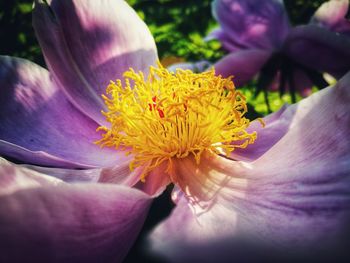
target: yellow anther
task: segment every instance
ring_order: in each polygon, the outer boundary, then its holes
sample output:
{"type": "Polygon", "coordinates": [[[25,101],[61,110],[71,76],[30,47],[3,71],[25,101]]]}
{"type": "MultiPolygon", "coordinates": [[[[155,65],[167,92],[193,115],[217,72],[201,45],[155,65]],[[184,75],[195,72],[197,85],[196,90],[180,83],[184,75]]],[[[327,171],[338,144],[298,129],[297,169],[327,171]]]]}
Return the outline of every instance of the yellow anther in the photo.
{"type": "Polygon", "coordinates": [[[172,169],[172,158],[184,158],[191,154],[199,164],[201,153],[206,150],[219,154],[229,155],[236,148],[244,148],[255,141],[257,132],[249,133],[245,131],[250,121],[243,116],[247,110],[245,97],[236,90],[231,78],[225,78],[215,75],[214,69],[201,73],[194,73],[189,70],[178,69],[175,74],[162,67],[159,62],[158,67],[150,67],[150,74],[145,78],[142,72],[137,73],[132,69],[124,73],[124,86],[122,80],[111,81],[106,90],[107,95],[102,96],[108,109],[103,114],[111,125],[109,128],[102,126],[97,129],[105,132],[97,143],[103,146],[128,149],[127,154],[133,154],[134,158],[130,165],[130,169],[143,166],[143,172],[140,179],[144,182],[148,173],[165,162],[166,170],[169,174],[172,169]]]}

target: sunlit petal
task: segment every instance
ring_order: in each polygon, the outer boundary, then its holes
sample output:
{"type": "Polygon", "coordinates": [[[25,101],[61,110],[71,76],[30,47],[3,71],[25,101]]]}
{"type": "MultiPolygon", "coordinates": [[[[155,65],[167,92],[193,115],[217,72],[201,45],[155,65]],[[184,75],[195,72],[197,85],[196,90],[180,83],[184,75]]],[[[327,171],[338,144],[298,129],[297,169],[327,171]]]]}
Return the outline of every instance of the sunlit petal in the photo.
{"type": "Polygon", "coordinates": [[[150,197],[137,190],[117,185],[88,183],[67,184],[60,180],[24,168],[2,163],[0,167],[0,231],[1,235],[0,244],[1,253],[0,258],[2,262],[25,262],[29,260],[33,262],[121,262],[130,248],[142,226],[150,204],[150,197]]]}
{"type": "Polygon", "coordinates": [[[311,20],[311,23],[315,23],[328,28],[333,31],[342,33],[346,34],[350,37],[350,20],[346,19],[346,15],[348,11],[349,5],[349,0],[330,0],[330,1],[323,3],[318,9],[315,13],[311,20]]]}
{"type": "Polygon", "coordinates": [[[102,149],[93,142],[98,140],[100,135],[95,131],[98,125],[79,111],[68,101],[51,76],[46,70],[35,64],[23,59],[13,58],[2,56],[0,60],[0,87],[1,91],[0,102],[0,155],[10,157],[18,161],[39,165],[72,168],[83,168],[114,165],[116,162],[128,159],[124,154],[108,149],[102,149]]]}
{"type": "Polygon", "coordinates": [[[350,72],[334,87],[330,87],[313,95],[297,104],[294,115],[290,120],[288,131],[277,143],[260,158],[250,163],[233,161],[219,157],[206,158],[197,169],[194,163],[179,170],[180,176],[193,177],[192,182],[200,182],[201,186],[191,192],[209,197],[205,206],[201,203],[193,203],[185,192],[171,216],[154,230],[151,236],[153,250],[169,258],[175,262],[193,261],[210,262],[217,257],[224,262],[230,262],[232,258],[257,260],[262,256],[287,258],[301,254],[316,258],[326,256],[335,251],[341,255],[346,252],[349,242],[348,238],[350,217],[350,158],[349,128],[350,124],[349,108],[350,94],[350,72]],[[258,251],[253,255],[245,255],[242,251],[258,251]],[[197,170],[207,172],[193,174],[197,170]],[[206,191],[212,189],[216,191],[206,191]]]}
{"type": "Polygon", "coordinates": [[[121,77],[123,73],[131,66],[136,70],[146,71],[150,65],[154,64],[157,58],[157,52],[153,38],[144,22],[138,16],[134,10],[124,1],[105,0],[101,1],[90,0],[86,1],[78,0],[60,1],[56,0],[46,1],[36,0],[33,15],[33,25],[48,65],[54,76],[59,82],[73,104],[97,122],[102,123],[103,117],[100,112],[104,107],[101,95],[110,81],[121,77]]]}

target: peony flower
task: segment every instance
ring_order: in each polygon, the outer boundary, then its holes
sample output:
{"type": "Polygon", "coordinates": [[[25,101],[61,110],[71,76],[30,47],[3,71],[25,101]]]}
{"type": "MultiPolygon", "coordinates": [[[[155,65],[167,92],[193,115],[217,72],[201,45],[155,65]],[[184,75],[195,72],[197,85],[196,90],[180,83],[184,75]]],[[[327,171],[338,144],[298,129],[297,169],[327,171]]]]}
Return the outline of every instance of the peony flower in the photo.
{"type": "Polygon", "coordinates": [[[170,182],[175,185],[172,196],[177,205],[170,217],[158,225],[150,236],[151,249],[156,253],[164,255],[174,261],[209,260],[219,257],[223,260],[237,256],[243,248],[255,251],[255,247],[265,246],[279,251],[305,249],[336,249],[345,244],[343,235],[349,221],[349,124],[350,72],[335,85],[313,95],[297,104],[284,108],[260,121],[249,122],[244,116],[246,109],[245,98],[235,88],[231,79],[215,75],[215,70],[197,74],[184,70],[171,73],[160,65],[156,66],[157,56],[153,39],[145,25],[124,1],[112,0],[98,1],[89,0],[53,1],[47,2],[37,0],[33,12],[33,23],[50,72],[37,65],[19,58],[1,57],[0,62],[1,99],[0,154],[8,160],[0,159],[0,260],[6,262],[121,262],[140,231],[152,199],[160,194],[170,182]]]}
{"type": "Polygon", "coordinates": [[[150,236],[151,246],[153,250],[167,258],[172,262],[217,262],[232,262],[233,257],[239,262],[262,261],[276,259],[280,260],[293,259],[304,260],[309,257],[313,259],[332,260],[335,253],[339,259],[348,255],[350,216],[350,176],[349,139],[350,117],[349,111],[350,89],[350,73],[346,74],[334,87],[329,87],[312,95],[296,104],[286,107],[264,118],[265,128],[254,122],[248,127],[247,132],[256,131],[258,135],[256,142],[244,149],[235,149],[227,159],[219,155],[204,156],[200,165],[189,159],[184,160],[176,169],[177,176],[188,177],[188,187],[194,185],[203,190],[202,195],[208,198],[206,205],[196,204],[188,205],[188,197],[176,186],[173,195],[176,206],[169,217],[155,228],[150,236]]]}
{"type": "Polygon", "coordinates": [[[310,24],[291,27],[282,0],[269,0],[265,1],[251,0],[246,1],[236,0],[214,0],[212,6],[214,16],[221,26],[209,35],[207,39],[217,38],[229,53],[215,64],[218,73],[224,76],[235,75],[235,84],[239,86],[248,82],[260,71],[260,75],[257,82],[257,92],[268,89],[279,90],[282,95],[288,89],[291,93],[293,102],[295,102],[295,91],[304,96],[309,95],[313,84],[321,88],[328,86],[321,73],[326,71],[336,77],[342,77],[350,68],[350,55],[349,51],[350,41],[348,34],[350,26],[345,17],[349,5],[349,0],[330,0],[317,10],[310,24]]]}

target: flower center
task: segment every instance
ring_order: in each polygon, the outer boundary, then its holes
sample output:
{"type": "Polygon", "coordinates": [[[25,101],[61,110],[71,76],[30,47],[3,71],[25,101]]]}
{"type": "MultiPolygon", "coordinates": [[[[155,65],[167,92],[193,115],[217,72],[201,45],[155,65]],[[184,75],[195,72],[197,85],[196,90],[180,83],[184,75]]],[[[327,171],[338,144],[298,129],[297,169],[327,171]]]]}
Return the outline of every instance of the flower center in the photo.
{"type": "Polygon", "coordinates": [[[178,70],[173,74],[159,64],[158,68],[150,67],[150,73],[146,79],[142,72],[137,73],[132,69],[124,73],[124,85],[120,79],[110,83],[106,90],[107,96],[102,95],[109,111],[103,113],[111,127],[102,126],[97,129],[105,132],[97,143],[103,146],[119,148],[119,147],[135,157],[130,164],[131,171],[136,167],[144,167],[141,177],[142,182],[150,171],[166,161],[166,172],[171,173],[174,158],[184,158],[192,154],[199,165],[201,153],[205,150],[227,156],[237,147],[244,148],[249,144],[253,143],[256,138],[256,132],[249,134],[245,130],[249,125],[249,120],[243,117],[247,110],[245,98],[240,92],[236,90],[231,78],[224,78],[215,75],[214,69],[207,72],[197,74],[187,70],[178,70]]]}

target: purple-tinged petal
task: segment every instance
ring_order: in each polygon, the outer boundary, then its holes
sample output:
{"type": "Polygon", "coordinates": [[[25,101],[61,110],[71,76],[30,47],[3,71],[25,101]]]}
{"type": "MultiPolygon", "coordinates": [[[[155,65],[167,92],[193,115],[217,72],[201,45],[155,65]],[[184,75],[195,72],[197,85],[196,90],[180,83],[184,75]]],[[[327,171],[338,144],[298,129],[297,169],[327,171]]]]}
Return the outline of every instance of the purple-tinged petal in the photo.
{"type": "Polygon", "coordinates": [[[228,51],[231,52],[239,51],[240,50],[246,48],[246,47],[234,42],[235,41],[231,39],[229,35],[227,35],[223,29],[219,28],[218,28],[209,33],[209,35],[204,38],[205,41],[209,41],[215,39],[220,41],[223,48],[228,51]]]}
{"type": "Polygon", "coordinates": [[[332,31],[346,34],[350,37],[350,21],[345,18],[348,11],[349,5],[349,0],[330,0],[330,1],[323,3],[318,9],[315,13],[311,20],[311,23],[314,23],[330,29],[332,31]]]}
{"type": "Polygon", "coordinates": [[[350,102],[350,72],[334,86],[325,89],[311,96],[297,104],[294,115],[290,122],[288,132],[268,151],[260,158],[250,163],[234,161],[217,156],[205,156],[198,167],[194,160],[186,162],[186,169],[178,168],[179,176],[193,177],[189,188],[203,189],[202,194],[214,193],[205,206],[200,203],[194,203],[182,197],[177,206],[168,219],[156,227],[151,236],[152,249],[175,262],[213,262],[214,259],[221,262],[231,262],[233,257],[242,260],[259,260],[263,256],[287,260],[289,256],[297,257],[301,255],[319,259],[336,254],[340,257],[348,252],[349,243],[350,203],[350,102]],[[258,252],[251,255],[245,253],[250,251],[258,252]],[[208,189],[208,182],[214,187],[208,189]]]}
{"type": "Polygon", "coordinates": [[[212,5],[214,17],[216,18],[225,34],[230,38],[232,42],[245,48],[251,48],[274,49],[280,47],[289,31],[289,24],[287,15],[283,5],[283,1],[279,0],[267,0],[263,1],[257,0],[215,0],[212,5]]]}
{"type": "MultiPolygon", "coordinates": [[[[252,144],[248,145],[246,149],[238,148],[233,151],[230,156],[233,160],[248,161],[253,161],[259,158],[266,152],[278,141],[287,133],[290,124],[294,116],[297,106],[295,105],[290,106],[284,105],[280,110],[267,116],[268,117],[262,118],[265,124],[264,128],[259,121],[255,121],[251,123],[247,130],[247,132],[251,133],[255,131],[257,132],[257,137],[256,141],[252,144]]],[[[311,95],[311,89],[312,85],[310,81],[305,74],[301,71],[297,70],[294,74],[295,89],[300,93],[306,97],[311,95]]]]}
{"type": "Polygon", "coordinates": [[[110,149],[102,149],[93,143],[101,137],[95,130],[99,126],[71,105],[47,71],[34,63],[21,59],[2,56],[0,60],[0,86],[1,90],[0,105],[0,155],[10,157],[18,161],[32,164],[68,168],[83,168],[101,166],[111,166],[119,161],[129,159],[123,153],[110,149]]]}
{"type": "Polygon", "coordinates": [[[177,205],[183,198],[184,197],[184,193],[178,185],[174,185],[174,187],[171,193],[171,198],[174,203],[175,204],[177,205]]]}
{"type": "Polygon", "coordinates": [[[86,168],[90,166],[88,166],[72,161],[67,160],[47,153],[43,151],[32,151],[15,144],[11,143],[7,141],[0,140],[0,150],[1,156],[6,156],[21,162],[33,163],[44,166],[67,167],[75,167],[86,168]]]}
{"type": "Polygon", "coordinates": [[[61,1],[55,0],[46,1],[36,0],[33,15],[33,24],[47,63],[54,76],[61,84],[70,101],[78,108],[99,123],[104,123],[104,118],[100,112],[105,106],[100,96],[105,90],[110,80],[121,79],[123,73],[131,67],[136,71],[148,72],[148,67],[157,61],[157,53],[154,40],[147,27],[132,8],[124,1],[105,0],[101,1],[90,0],[86,1],[78,0],[61,1]]]}
{"type": "Polygon", "coordinates": [[[233,80],[236,86],[240,86],[243,85],[252,79],[259,71],[272,54],[268,51],[261,50],[255,49],[248,50],[243,50],[229,54],[214,64],[216,74],[221,75],[224,77],[234,76],[233,80]]]}
{"type": "Polygon", "coordinates": [[[328,72],[338,77],[343,76],[350,68],[350,37],[337,33],[333,32],[315,25],[307,25],[305,26],[299,26],[292,29],[283,48],[284,52],[296,61],[312,69],[328,72]]]}
{"type": "Polygon", "coordinates": [[[4,195],[9,195],[15,193],[15,192],[33,188],[48,186],[53,186],[62,183],[62,181],[56,178],[47,176],[43,176],[37,172],[33,171],[29,169],[18,166],[12,164],[6,160],[0,157],[0,197],[4,195]]]}
{"type": "Polygon", "coordinates": [[[121,262],[132,245],[142,226],[149,208],[151,201],[149,196],[137,190],[117,185],[91,183],[87,184],[79,183],[71,185],[44,175],[16,166],[0,165],[0,184],[7,189],[14,184],[17,188],[8,193],[1,186],[0,203],[0,262],[121,262]]]}
{"type": "Polygon", "coordinates": [[[129,161],[125,161],[118,164],[112,167],[102,169],[101,172],[98,182],[103,183],[108,183],[119,184],[129,186],[131,187],[135,185],[140,179],[141,173],[139,169],[136,169],[133,171],[130,170],[129,161]]]}
{"type": "Polygon", "coordinates": [[[46,167],[31,165],[20,165],[20,166],[49,176],[54,177],[65,182],[69,183],[88,182],[95,183],[99,181],[101,177],[101,170],[103,169],[72,169],[56,168],[46,167]]]}
{"type": "Polygon", "coordinates": [[[177,69],[188,70],[190,70],[194,72],[202,72],[210,68],[211,67],[211,63],[207,61],[198,61],[198,62],[180,63],[173,64],[168,67],[167,69],[172,72],[176,72],[177,69]]]}
{"type": "Polygon", "coordinates": [[[170,184],[170,180],[169,176],[165,173],[166,167],[162,166],[155,169],[149,173],[146,177],[145,182],[140,181],[143,171],[144,167],[138,167],[132,171],[130,169],[129,162],[125,162],[115,166],[111,168],[102,169],[98,182],[103,183],[109,183],[120,184],[136,188],[153,197],[159,196],[165,189],[168,184],[170,184]]]}
{"type": "Polygon", "coordinates": [[[285,135],[289,128],[290,123],[295,113],[296,108],[295,105],[291,106],[284,105],[280,110],[267,116],[268,117],[262,118],[265,124],[264,128],[259,121],[253,121],[247,129],[247,132],[251,133],[255,131],[257,132],[257,137],[256,141],[252,144],[248,145],[246,149],[238,148],[233,151],[230,156],[233,160],[248,161],[253,161],[259,158],[266,152],[278,141],[285,135]]]}
{"type": "Polygon", "coordinates": [[[167,167],[164,166],[166,165],[162,165],[156,168],[147,175],[145,179],[145,182],[139,181],[134,187],[138,189],[153,197],[157,197],[162,194],[168,185],[172,182],[168,174],[165,172],[167,167]]]}
{"type": "MultiPolygon", "coordinates": [[[[284,255],[286,259],[291,255],[299,253],[314,257],[323,251],[333,252],[342,246],[347,247],[348,226],[350,218],[349,163],[348,158],[339,158],[336,165],[330,165],[322,162],[309,164],[308,169],[272,167],[279,170],[265,169],[259,169],[242,162],[232,162],[222,160],[214,165],[211,159],[206,160],[213,170],[210,171],[213,181],[218,175],[225,179],[222,185],[218,185],[218,193],[213,199],[212,204],[202,208],[196,204],[189,204],[186,198],[181,198],[171,215],[151,233],[151,249],[174,262],[214,262],[213,258],[221,262],[232,262],[232,258],[237,258],[241,260],[257,260],[263,255],[268,256],[271,251],[275,257],[279,257],[284,255]],[[241,250],[261,252],[257,255],[248,255],[241,250]],[[274,177],[279,176],[279,180],[268,180],[269,176],[274,177]],[[320,180],[319,175],[327,177],[320,180]]],[[[191,169],[186,172],[196,171],[191,169]]]]}

